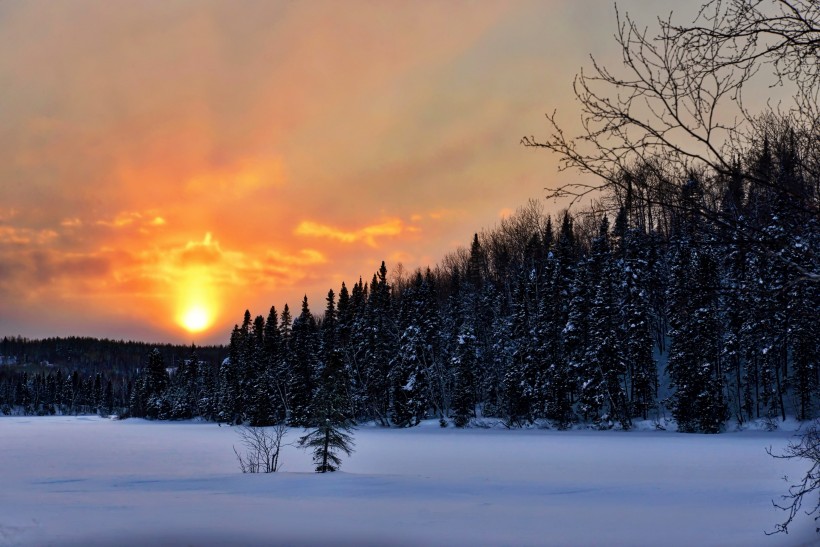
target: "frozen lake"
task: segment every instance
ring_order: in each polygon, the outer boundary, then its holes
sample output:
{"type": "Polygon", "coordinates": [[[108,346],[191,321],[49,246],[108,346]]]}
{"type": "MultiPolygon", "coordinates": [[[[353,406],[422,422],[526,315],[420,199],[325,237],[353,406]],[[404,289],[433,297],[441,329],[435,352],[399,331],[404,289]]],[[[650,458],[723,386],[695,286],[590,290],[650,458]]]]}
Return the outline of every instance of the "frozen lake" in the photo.
{"type": "MultiPolygon", "coordinates": [[[[442,429],[434,422],[407,431],[366,427],[355,430],[356,452],[343,460],[342,473],[314,475],[310,455],[289,446],[283,456],[284,472],[266,475],[241,475],[231,445],[240,445],[235,430],[210,423],[123,421],[86,417],[21,418],[0,417],[0,545],[374,545],[517,545],[650,546],[667,545],[785,546],[817,544],[812,518],[803,516],[789,535],[765,536],[783,516],[770,502],[786,490],[782,475],[799,476],[807,464],[772,459],[764,448],[782,449],[793,433],[740,432],[709,436],[656,431],[583,431],[442,429]]],[[[288,440],[294,441],[301,431],[291,431],[288,440]]]]}

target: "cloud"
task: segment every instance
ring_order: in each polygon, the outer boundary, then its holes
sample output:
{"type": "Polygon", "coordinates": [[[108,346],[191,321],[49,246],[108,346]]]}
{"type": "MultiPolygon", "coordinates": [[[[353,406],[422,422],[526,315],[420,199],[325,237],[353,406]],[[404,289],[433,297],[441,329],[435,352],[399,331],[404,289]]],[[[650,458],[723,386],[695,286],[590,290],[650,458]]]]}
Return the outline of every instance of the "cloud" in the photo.
{"type": "Polygon", "coordinates": [[[295,254],[289,254],[271,250],[266,253],[271,262],[284,265],[299,265],[306,266],[326,263],[328,260],[325,254],[315,249],[303,249],[295,254]]]}
{"type": "Polygon", "coordinates": [[[31,245],[42,245],[55,239],[59,235],[54,230],[46,229],[39,230],[0,225],[0,244],[9,244],[22,246],[31,245]]]}
{"type": "MultiPolygon", "coordinates": [[[[164,226],[166,223],[165,219],[157,215],[155,210],[145,212],[133,211],[124,211],[119,213],[110,219],[100,219],[95,222],[96,225],[101,226],[118,229],[130,227],[137,227],[141,229],[164,226]]],[[[64,227],[78,227],[83,225],[83,221],[79,217],[62,220],[61,225],[64,227]]]]}
{"type": "Polygon", "coordinates": [[[436,220],[446,220],[463,218],[467,214],[466,211],[458,209],[440,208],[433,210],[428,213],[429,218],[436,220]]]}
{"type": "Polygon", "coordinates": [[[407,231],[418,231],[416,226],[407,226],[401,219],[391,218],[376,224],[369,225],[352,231],[347,231],[331,226],[311,221],[302,221],[294,231],[294,235],[322,238],[326,238],[348,244],[359,242],[363,242],[372,247],[377,247],[377,238],[386,237],[395,237],[407,231]]]}
{"type": "Polygon", "coordinates": [[[179,249],[171,253],[176,256],[176,261],[180,266],[185,267],[202,265],[211,266],[223,261],[224,254],[218,242],[213,241],[212,234],[208,231],[201,242],[189,241],[183,249],[179,249]]]}
{"type": "Polygon", "coordinates": [[[79,227],[83,225],[82,219],[75,217],[71,217],[73,218],[69,218],[63,219],[60,223],[60,225],[65,228],[74,228],[79,227]]]}

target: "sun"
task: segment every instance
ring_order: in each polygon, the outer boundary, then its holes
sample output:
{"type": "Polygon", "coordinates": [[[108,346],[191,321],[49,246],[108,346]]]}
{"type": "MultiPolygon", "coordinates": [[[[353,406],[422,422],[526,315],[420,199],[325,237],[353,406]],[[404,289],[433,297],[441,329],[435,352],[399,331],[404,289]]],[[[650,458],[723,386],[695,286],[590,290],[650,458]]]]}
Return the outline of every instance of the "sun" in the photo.
{"type": "Polygon", "coordinates": [[[179,277],[175,306],[175,316],[177,324],[190,333],[197,333],[208,330],[218,319],[220,308],[220,296],[207,272],[200,268],[189,268],[179,277]]]}
{"type": "Polygon", "coordinates": [[[205,307],[201,305],[193,305],[182,314],[180,321],[183,327],[190,332],[199,332],[205,330],[209,325],[211,321],[211,315],[205,307]]]}

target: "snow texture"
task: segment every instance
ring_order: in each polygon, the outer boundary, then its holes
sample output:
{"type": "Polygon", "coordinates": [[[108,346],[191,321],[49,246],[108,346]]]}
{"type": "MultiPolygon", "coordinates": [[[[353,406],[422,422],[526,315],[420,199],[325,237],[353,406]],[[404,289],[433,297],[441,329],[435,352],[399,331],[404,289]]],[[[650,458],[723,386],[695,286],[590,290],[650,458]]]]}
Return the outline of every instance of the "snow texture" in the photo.
{"type": "MultiPolygon", "coordinates": [[[[240,443],[234,428],[199,422],[118,421],[83,417],[26,418],[0,417],[0,545],[395,545],[478,545],[691,546],[696,545],[763,546],[813,545],[817,540],[812,519],[802,514],[789,535],[765,536],[783,516],[770,502],[786,490],[782,475],[798,476],[807,466],[802,462],[773,460],[764,448],[783,449],[793,432],[746,431],[711,435],[680,434],[668,431],[572,431],[439,428],[436,421],[425,422],[418,428],[394,430],[363,426],[354,433],[357,451],[343,462],[343,472],[314,475],[309,454],[289,446],[283,454],[284,473],[241,475],[231,447],[240,443]]],[[[291,431],[287,440],[294,441],[302,431],[291,431]]]]}

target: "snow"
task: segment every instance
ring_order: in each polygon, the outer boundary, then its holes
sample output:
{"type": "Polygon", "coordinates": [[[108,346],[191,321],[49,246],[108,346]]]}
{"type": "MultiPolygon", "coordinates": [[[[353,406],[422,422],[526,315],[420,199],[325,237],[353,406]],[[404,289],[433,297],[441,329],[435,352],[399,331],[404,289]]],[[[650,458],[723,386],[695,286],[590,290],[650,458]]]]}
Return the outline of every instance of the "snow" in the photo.
{"type": "MultiPolygon", "coordinates": [[[[782,475],[799,476],[807,463],[772,459],[764,450],[771,445],[776,452],[790,440],[792,432],[751,430],[713,435],[690,435],[664,431],[573,431],[440,428],[435,420],[410,429],[360,428],[354,432],[357,452],[343,461],[342,472],[323,475],[312,474],[311,455],[289,446],[283,455],[284,472],[266,475],[241,475],[231,447],[240,444],[235,429],[204,422],[155,422],[79,417],[28,418],[0,417],[0,545],[285,545],[668,545],[786,546],[815,544],[813,519],[802,514],[789,535],[765,536],[783,516],[770,502],[786,490],[782,475]]],[[[291,431],[287,440],[294,441],[302,431],[291,431]]]]}

